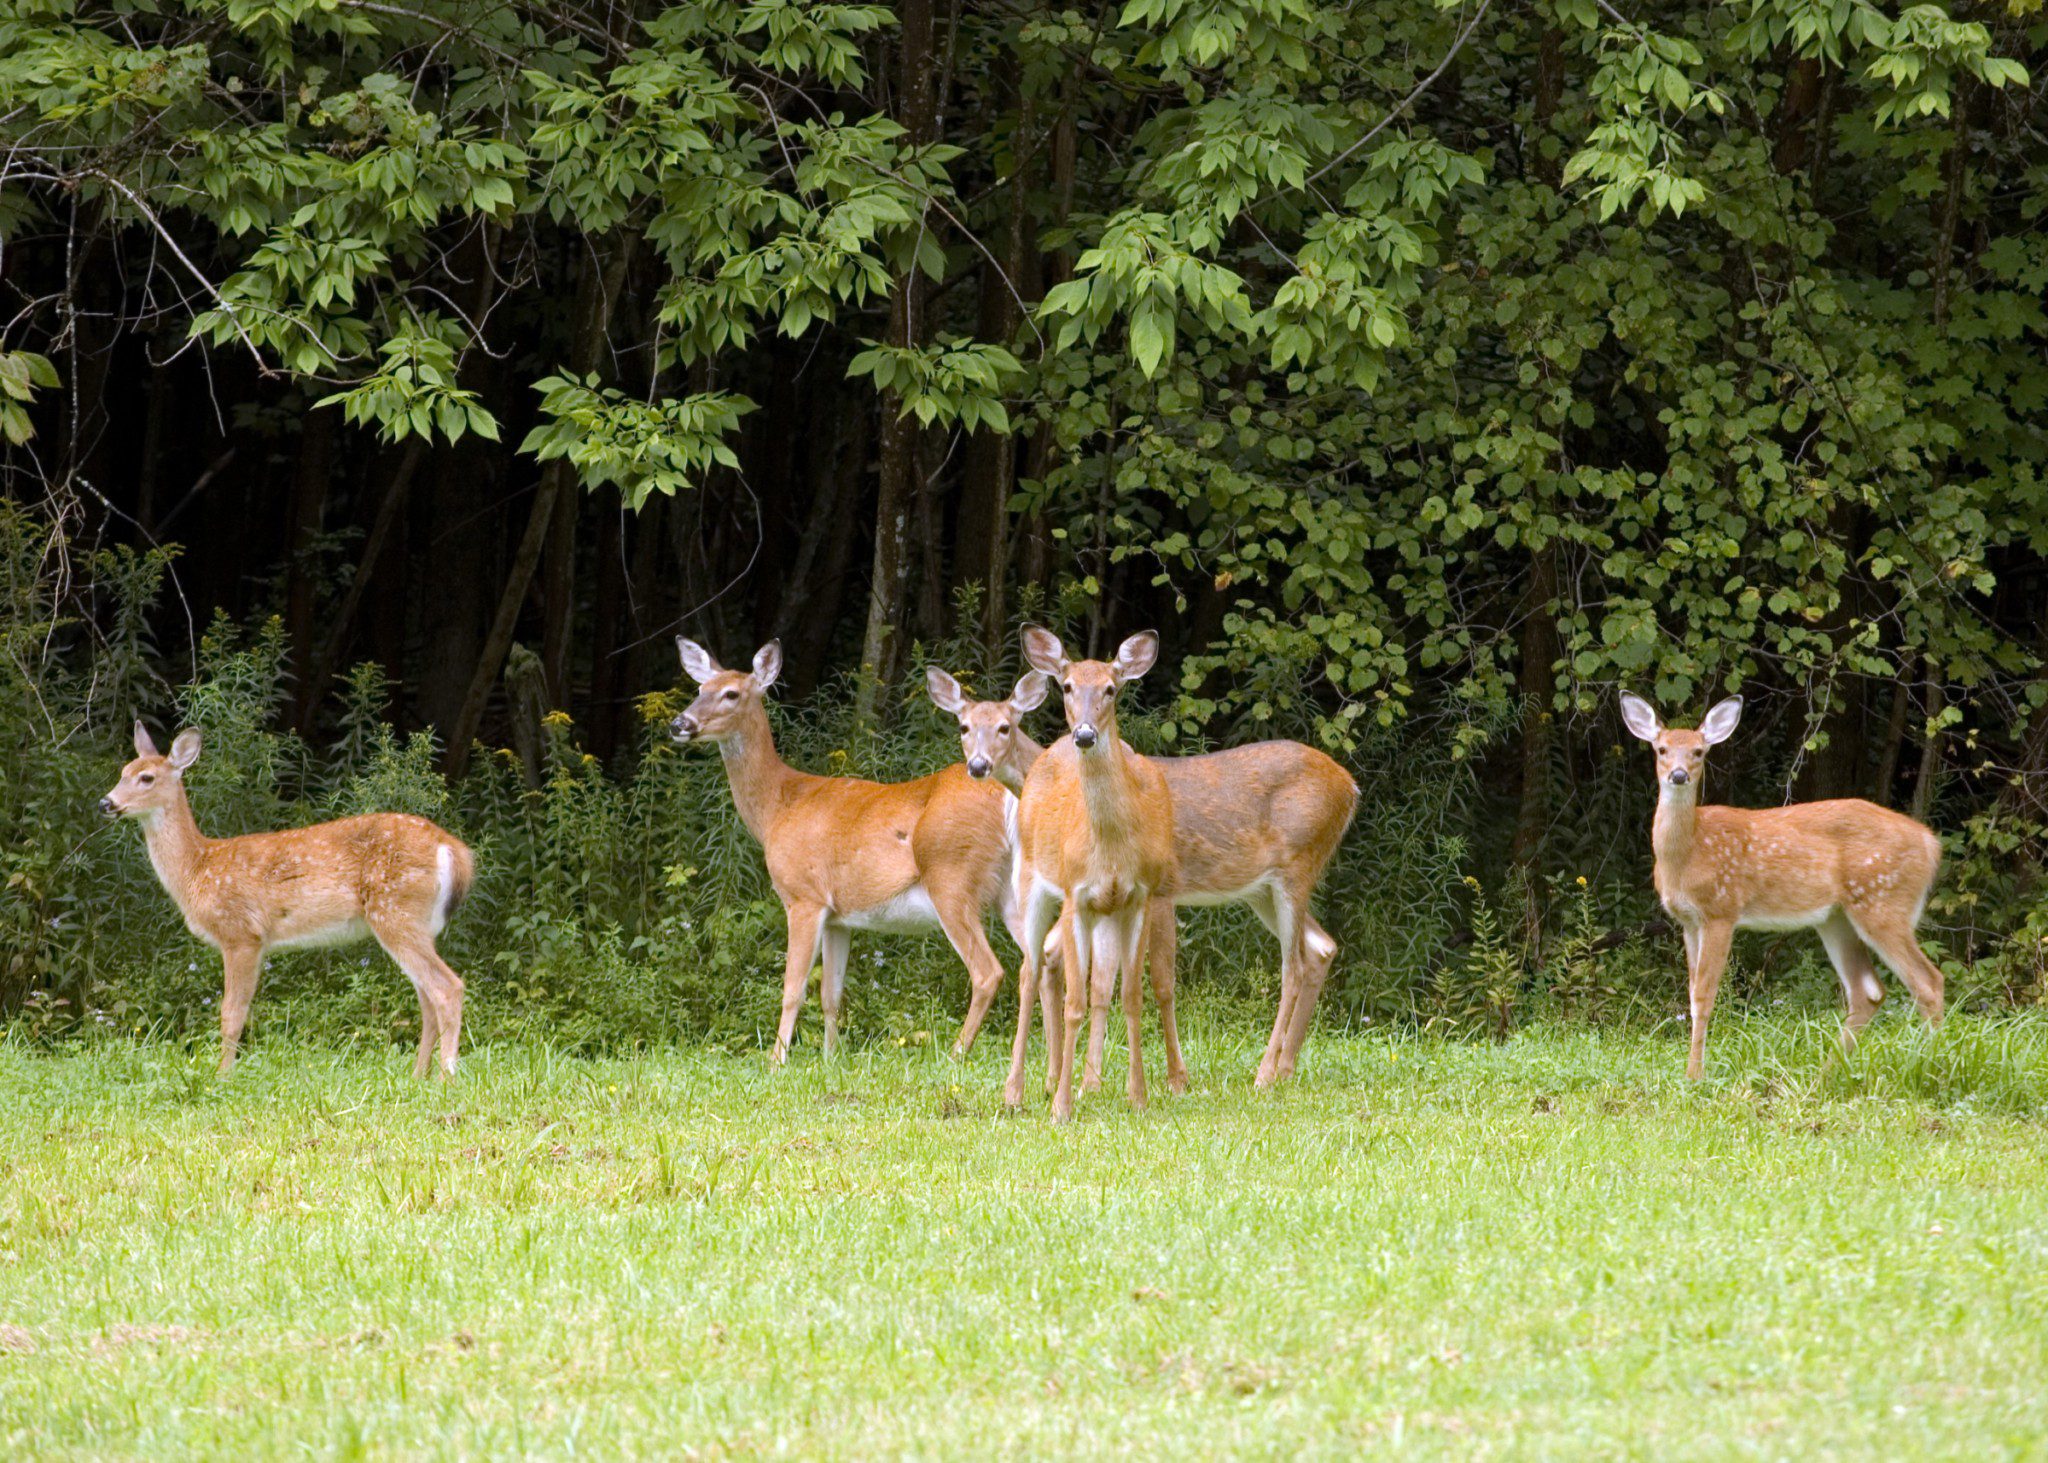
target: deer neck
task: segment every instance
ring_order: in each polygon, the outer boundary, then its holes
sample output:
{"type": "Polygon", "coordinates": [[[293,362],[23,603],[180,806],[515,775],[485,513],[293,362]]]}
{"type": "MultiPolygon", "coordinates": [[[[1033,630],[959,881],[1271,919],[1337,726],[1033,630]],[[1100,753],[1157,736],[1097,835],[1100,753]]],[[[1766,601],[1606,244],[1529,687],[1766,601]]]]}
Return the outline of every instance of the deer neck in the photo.
{"type": "Polygon", "coordinates": [[[719,747],[737,812],[757,841],[763,841],[766,830],[783,801],[788,782],[796,775],[778,754],[765,708],[757,700],[749,707],[737,729],[720,740],[719,747]]]}
{"type": "Polygon", "coordinates": [[[997,775],[998,779],[1011,793],[1021,796],[1024,781],[1044,749],[1025,734],[1020,727],[1013,731],[1013,743],[1008,755],[1000,766],[997,775]]]}
{"type": "Polygon", "coordinates": [[[161,884],[182,910],[186,904],[191,882],[211,842],[198,829],[181,784],[176,796],[166,805],[147,814],[142,819],[147,852],[161,884]]]}
{"type": "Polygon", "coordinates": [[[1662,782],[1656,811],[1653,821],[1653,850],[1659,884],[1675,882],[1683,873],[1693,851],[1699,790],[1696,782],[1682,788],[1662,782]]]}
{"type": "Polygon", "coordinates": [[[1140,820],[1136,788],[1128,763],[1129,755],[1112,722],[1101,729],[1102,741],[1098,755],[1078,754],[1080,785],[1088,818],[1098,846],[1123,847],[1132,843],[1140,820]]]}

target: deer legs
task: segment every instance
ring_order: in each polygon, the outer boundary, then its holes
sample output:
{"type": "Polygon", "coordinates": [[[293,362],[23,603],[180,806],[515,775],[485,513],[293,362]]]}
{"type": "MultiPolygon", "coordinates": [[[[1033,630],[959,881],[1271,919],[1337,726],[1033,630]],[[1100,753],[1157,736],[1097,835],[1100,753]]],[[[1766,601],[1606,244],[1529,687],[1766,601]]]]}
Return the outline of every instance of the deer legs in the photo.
{"type": "Polygon", "coordinates": [[[803,1002],[810,971],[815,961],[822,934],[825,912],[822,905],[801,902],[786,905],[788,935],[781,1012],[776,1042],[770,1059],[778,1066],[786,1063],[795,1027],[803,1002]]]}
{"type": "Polygon", "coordinates": [[[1687,1076],[1689,1081],[1698,1081],[1703,1077],[1705,1040],[1719,986],[1729,953],[1733,930],[1732,923],[1713,923],[1696,927],[1688,926],[1685,932],[1689,958],[1690,1042],[1687,1076]]]}
{"type": "Polygon", "coordinates": [[[255,944],[225,945],[221,949],[224,977],[223,994],[219,1011],[221,1042],[219,1073],[224,1077],[234,1065],[261,968],[262,946],[255,944]]]}

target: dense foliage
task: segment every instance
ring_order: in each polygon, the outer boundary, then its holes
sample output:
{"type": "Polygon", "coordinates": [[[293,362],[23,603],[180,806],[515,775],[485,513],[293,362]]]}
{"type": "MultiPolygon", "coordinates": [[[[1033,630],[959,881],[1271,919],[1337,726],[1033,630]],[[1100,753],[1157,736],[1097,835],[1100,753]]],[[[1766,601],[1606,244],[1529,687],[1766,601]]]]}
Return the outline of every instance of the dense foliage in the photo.
{"type": "MultiPolygon", "coordinates": [[[[2048,376],[2038,7],[1753,0],[1708,5],[1496,0],[1338,7],[1297,0],[1128,0],[1121,4],[487,3],[483,0],[16,0],[0,18],[0,419],[16,543],[11,670],[43,708],[10,730],[24,766],[113,746],[130,710],[230,713],[193,697],[264,647],[235,729],[244,791],[293,798],[291,816],[350,803],[373,743],[477,821],[492,777],[525,818],[585,781],[655,822],[678,770],[636,731],[635,701],[672,683],[667,631],[680,621],[733,657],[779,632],[799,695],[851,667],[802,752],[922,769],[946,754],[902,689],[924,645],[998,672],[1025,608],[1088,642],[1156,620],[1182,673],[1151,728],[1164,748],[1298,729],[1351,756],[1370,785],[1353,870],[1430,866],[1402,896],[1412,959],[1379,970],[1410,985],[1445,971],[1446,941],[1528,940],[1547,892],[1587,874],[1639,891],[1644,788],[1607,711],[1620,683],[1682,708],[1739,687],[1752,710],[1721,774],[1752,800],[1860,793],[1934,818],[1961,856],[1936,911],[1961,950],[2010,929],[2015,969],[2041,960],[2038,866],[2048,789],[2048,376]],[[1503,902],[1475,936],[1464,873],[1503,902]],[[471,764],[478,741],[512,745],[518,766],[471,764]]],[[[623,940],[646,938],[679,831],[627,875],[623,940]]],[[[17,827],[44,815],[37,769],[8,791],[17,827]]],[[[67,886],[33,838],[39,893],[67,886]]],[[[1512,1004],[1505,974],[1477,1005],[1512,1004]]]]}

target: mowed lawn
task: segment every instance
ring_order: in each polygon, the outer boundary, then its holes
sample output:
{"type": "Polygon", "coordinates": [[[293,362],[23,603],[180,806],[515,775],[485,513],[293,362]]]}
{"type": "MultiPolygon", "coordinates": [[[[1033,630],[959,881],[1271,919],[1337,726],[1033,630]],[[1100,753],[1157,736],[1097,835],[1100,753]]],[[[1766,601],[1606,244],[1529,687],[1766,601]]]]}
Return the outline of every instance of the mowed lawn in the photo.
{"type": "Polygon", "coordinates": [[[1122,1059],[1070,1129],[1000,1113],[1001,1041],[957,1067],[928,1047],[877,1044],[828,1065],[808,1048],[781,1074],[758,1057],[674,1051],[598,1062],[515,1048],[472,1051],[452,1088],[412,1085],[399,1049],[345,1053],[260,1040],[228,1084],[213,1081],[210,1051],[153,1042],[55,1054],[0,1045],[0,1452],[7,1456],[550,1455],[1044,1456],[1056,1451],[1336,1456],[1369,1447],[1457,1455],[2035,1454],[2048,1448],[2048,1022],[1959,1016],[1936,1038],[1890,1012],[1853,1063],[1827,1063],[1825,1023],[1728,1018],[1716,1028],[1709,1084],[1686,1088],[1678,1038],[1538,1030],[1501,1045],[1318,1035],[1291,1090],[1252,1093],[1256,1033],[1198,1010],[1189,1022],[1195,1091],[1134,1115],[1121,1097],[1122,1059]]]}

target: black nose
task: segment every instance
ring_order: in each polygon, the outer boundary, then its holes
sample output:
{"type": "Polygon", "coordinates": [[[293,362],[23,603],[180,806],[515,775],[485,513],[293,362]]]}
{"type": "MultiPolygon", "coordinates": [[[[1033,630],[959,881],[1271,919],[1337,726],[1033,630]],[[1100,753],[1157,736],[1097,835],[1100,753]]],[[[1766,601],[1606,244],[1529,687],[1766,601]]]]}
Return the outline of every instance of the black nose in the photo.
{"type": "Polygon", "coordinates": [[[1075,728],[1073,738],[1076,746],[1082,749],[1092,748],[1096,743],[1098,736],[1097,730],[1092,726],[1084,724],[1075,728]]]}
{"type": "Polygon", "coordinates": [[[1682,786],[1689,784],[1689,772],[1683,767],[1672,770],[1669,779],[1672,785],[1682,786]]]}
{"type": "Polygon", "coordinates": [[[101,813],[105,815],[112,815],[117,811],[111,795],[103,797],[99,802],[98,806],[101,813]]]}
{"type": "Polygon", "coordinates": [[[685,712],[676,716],[670,724],[670,732],[672,739],[678,742],[686,742],[694,738],[699,728],[696,719],[685,712]]]}
{"type": "Polygon", "coordinates": [[[990,770],[990,761],[985,758],[978,757],[968,760],[967,769],[972,777],[978,779],[985,778],[990,770]]]}

